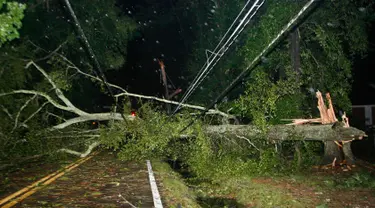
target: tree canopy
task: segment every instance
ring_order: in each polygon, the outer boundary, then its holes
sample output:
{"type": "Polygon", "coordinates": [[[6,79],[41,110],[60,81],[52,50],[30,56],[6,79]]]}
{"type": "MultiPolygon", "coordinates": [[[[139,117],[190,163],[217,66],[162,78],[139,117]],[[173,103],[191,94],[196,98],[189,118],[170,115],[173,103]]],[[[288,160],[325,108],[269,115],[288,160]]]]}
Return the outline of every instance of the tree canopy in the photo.
{"type": "Polygon", "coordinates": [[[17,2],[4,0],[0,0],[0,11],[4,11],[0,13],[0,48],[5,42],[10,41],[19,37],[18,29],[20,29],[22,25],[22,20],[24,16],[24,11],[26,7],[26,5],[17,2]]]}

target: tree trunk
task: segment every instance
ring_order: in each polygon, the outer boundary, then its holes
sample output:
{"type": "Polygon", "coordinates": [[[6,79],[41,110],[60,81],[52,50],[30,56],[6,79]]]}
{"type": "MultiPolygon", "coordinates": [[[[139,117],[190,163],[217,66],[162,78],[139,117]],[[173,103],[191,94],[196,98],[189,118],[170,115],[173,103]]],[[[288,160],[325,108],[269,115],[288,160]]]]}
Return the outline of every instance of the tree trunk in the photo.
{"type": "Polygon", "coordinates": [[[355,162],[355,158],[352,152],[351,147],[351,142],[347,142],[343,144],[343,151],[345,158],[347,164],[349,165],[353,165],[355,162]]]}
{"type": "Polygon", "coordinates": [[[324,144],[324,154],[322,162],[323,166],[324,165],[332,163],[335,159],[336,157],[336,162],[340,162],[343,160],[343,156],[341,151],[340,150],[339,146],[333,141],[325,141],[324,144]]]}
{"type": "Polygon", "coordinates": [[[296,155],[295,153],[295,155],[297,158],[297,167],[300,168],[302,163],[302,155],[300,150],[301,144],[301,142],[296,142],[295,146],[294,144],[295,150],[296,155]]]}
{"type": "MultiPolygon", "coordinates": [[[[298,140],[332,141],[347,141],[355,139],[360,139],[366,135],[364,131],[352,127],[344,128],[337,128],[333,129],[331,125],[298,125],[294,126],[290,125],[274,125],[270,126],[266,136],[270,141],[298,140]]],[[[254,126],[250,125],[211,125],[205,127],[205,131],[208,135],[215,136],[221,136],[236,137],[241,136],[249,138],[254,138],[261,133],[261,130],[254,126]]]]}
{"type": "Polygon", "coordinates": [[[293,31],[292,31],[290,35],[291,47],[291,58],[292,66],[295,72],[299,75],[301,74],[300,61],[300,52],[299,37],[298,28],[293,31]]]}

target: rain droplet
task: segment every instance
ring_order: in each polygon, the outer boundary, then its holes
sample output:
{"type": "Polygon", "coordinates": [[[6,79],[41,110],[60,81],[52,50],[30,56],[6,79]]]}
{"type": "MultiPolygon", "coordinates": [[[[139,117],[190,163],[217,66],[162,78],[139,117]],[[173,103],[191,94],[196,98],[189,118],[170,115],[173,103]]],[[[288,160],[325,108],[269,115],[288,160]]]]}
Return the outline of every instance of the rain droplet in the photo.
{"type": "Polygon", "coordinates": [[[132,12],[130,11],[128,11],[128,14],[132,14],[132,12]]]}
{"type": "Polygon", "coordinates": [[[160,43],[157,39],[156,42],[158,45],[160,43]]]}
{"type": "Polygon", "coordinates": [[[209,24],[206,22],[203,24],[207,26],[209,24]]]}

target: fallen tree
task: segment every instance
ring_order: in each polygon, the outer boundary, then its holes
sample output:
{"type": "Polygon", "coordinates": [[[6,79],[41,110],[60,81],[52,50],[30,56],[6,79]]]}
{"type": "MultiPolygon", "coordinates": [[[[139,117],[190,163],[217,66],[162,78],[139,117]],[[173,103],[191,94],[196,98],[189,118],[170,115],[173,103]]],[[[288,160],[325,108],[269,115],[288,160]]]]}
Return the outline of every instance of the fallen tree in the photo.
{"type": "MultiPolygon", "coordinates": [[[[109,120],[116,121],[131,120],[136,119],[132,116],[123,116],[117,112],[93,113],[85,112],[72,103],[59,88],[51,77],[37,64],[33,61],[29,61],[26,66],[26,70],[32,66],[36,68],[50,84],[54,93],[53,96],[41,91],[20,89],[7,92],[0,93],[0,97],[19,94],[33,97],[26,101],[16,114],[16,116],[8,115],[14,122],[14,129],[27,127],[27,122],[42,110],[45,106],[50,105],[57,109],[68,112],[75,116],[68,118],[62,118],[60,123],[54,125],[48,128],[52,135],[54,133],[59,137],[65,137],[90,138],[91,143],[88,146],[88,150],[83,153],[63,148],[58,151],[65,152],[83,157],[89,154],[93,148],[99,145],[98,140],[99,136],[97,133],[93,134],[85,134],[86,129],[79,130],[73,134],[68,135],[65,131],[59,132],[59,131],[79,123],[90,121],[102,121],[109,120]],[[46,101],[33,113],[25,121],[20,121],[18,118],[24,108],[36,97],[44,98],[46,101]]],[[[328,111],[323,115],[321,113],[321,119],[307,119],[308,123],[311,121],[326,124],[336,122],[334,125],[279,125],[271,126],[265,134],[267,139],[273,142],[277,141],[296,140],[309,140],[322,141],[325,145],[325,158],[331,159],[339,157],[338,151],[335,151],[338,141],[342,146],[345,158],[351,163],[354,163],[354,158],[350,146],[350,141],[357,139],[361,139],[366,136],[364,132],[355,128],[342,125],[338,122],[334,115],[332,105],[330,102],[330,108],[326,109],[323,102],[319,99],[319,108],[321,112],[328,111]],[[327,115],[328,121],[324,115],[327,115]]],[[[228,125],[205,126],[204,130],[208,136],[222,137],[225,136],[230,137],[246,139],[250,145],[256,147],[250,140],[261,133],[259,128],[249,125],[228,125]]],[[[56,56],[63,60],[66,64],[66,70],[75,70],[75,73],[90,79],[93,81],[102,83],[120,91],[115,97],[129,96],[177,105],[180,103],[173,101],[159,98],[152,96],[148,96],[130,93],[121,87],[104,81],[98,77],[85,73],[68,60],[63,56],[55,51],[52,55],[56,56]]],[[[206,113],[219,115],[226,119],[235,119],[235,116],[228,114],[216,109],[211,109],[206,113]]],[[[184,104],[181,107],[197,110],[207,110],[203,107],[194,105],[184,104]]],[[[301,119],[296,119],[300,122],[293,122],[296,124],[301,124],[301,119]]],[[[183,135],[185,137],[192,135],[183,135]]],[[[54,115],[52,112],[48,114],[54,115]]]]}
{"type": "MultiPolygon", "coordinates": [[[[350,145],[350,142],[354,140],[360,140],[364,137],[366,137],[366,133],[356,128],[350,127],[342,127],[338,124],[330,125],[278,125],[270,126],[265,134],[266,139],[271,142],[280,142],[293,140],[296,141],[320,141],[324,143],[325,147],[325,154],[322,163],[326,164],[333,161],[335,157],[338,162],[344,159],[350,164],[354,164],[354,159],[350,145]],[[344,158],[340,156],[339,147],[335,142],[339,142],[343,143],[343,147],[344,158]]],[[[215,126],[206,126],[205,131],[208,135],[223,138],[223,137],[232,138],[240,137],[251,141],[251,138],[255,138],[263,132],[257,127],[249,125],[219,125],[215,126]]]]}
{"type": "MultiPolygon", "coordinates": [[[[331,125],[301,125],[297,126],[283,125],[274,125],[270,126],[266,134],[266,138],[271,141],[301,140],[329,141],[351,141],[357,139],[361,139],[366,136],[365,132],[355,128],[351,127],[347,128],[343,128],[339,127],[336,128],[331,125]]],[[[239,136],[244,136],[250,138],[258,136],[262,132],[259,128],[249,125],[219,125],[215,126],[206,126],[205,129],[207,134],[214,136],[230,136],[234,137],[239,136]]]]}

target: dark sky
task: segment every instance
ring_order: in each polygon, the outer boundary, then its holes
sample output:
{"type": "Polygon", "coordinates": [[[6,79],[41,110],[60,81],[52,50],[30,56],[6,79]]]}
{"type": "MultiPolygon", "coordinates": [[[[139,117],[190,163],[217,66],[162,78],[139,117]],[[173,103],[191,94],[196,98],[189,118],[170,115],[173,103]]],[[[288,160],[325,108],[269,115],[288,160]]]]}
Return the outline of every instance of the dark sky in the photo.
{"type": "Polygon", "coordinates": [[[128,15],[136,20],[139,30],[135,35],[135,39],[130,42],[128,49],[128,57],[126,69],[123,75],[131,78],[130,83],[130,91],[143,94],[160,96],[163,91],[163,87],[161,83],[158,59],[165,63],[167,75],[177,89],[182,81],[181,78],[182,68],[189,51],[185,46],[179,23],[174,15],[174,5],[176,0],[160,0],[158,1],[150,0],[151,4],[145,4],[146,1],[132,0],[119,0],[118,2],[124,12],[128,15]]]}
{"type": "Polygon", "coordinates": [[[357,58],[354,63],[354,69],[353,76],[354,80],[353,85],[353,90],[351,94],[351,98],[353,105],[375,104],[375,78],[373,72],[375,68],[375,22],[369,29],[369,50],[367,56],[364,58],[357,58]],[[372,88],[370,85],[371,83],[374,84],[372,88]]]}
{"type": "MultiPolygon", "coordinates": [[[[183,77],[184,64],[190,52],[183,35],[180,33],[188,33],[188,31],[181,31],[181,23],[176,19],[175,8],[174,6],[177,0],[119,0],[118,2],[124,12],[125,13],[136,20],[140,28],[140,32],[136,34],[135,39],[129,44],[128,53],[128,62],[126,70],[121,70],[123,74],[118,77],[125,77],[123,83],[129,83],[129,91],[144,94],[161,96],[163,91],[163,86],[161,85],[160,78],[159,66],[156,60],[161,58],[165,63],[167,73],[175,85],[180,87],[187,82],[183,77]],[[160,23],[162,18],[169,19],[169,22],[164,25],[160,23]]],[[[363,58],[356,58],[354,63],[353,78],[353,89],[351,95],[352,104],[375,104],[375,80],[371,72],[375,67],[375,23],[369,30],[369,37],[370,47],[367,56],[363,58]],[[374,89],[369,85],[374,83],[374,89]]],[[[115,82],[121,82],[121,79],[115,82]]],[[[117,75],[113,77],[115,80],[117,75]]]]}

